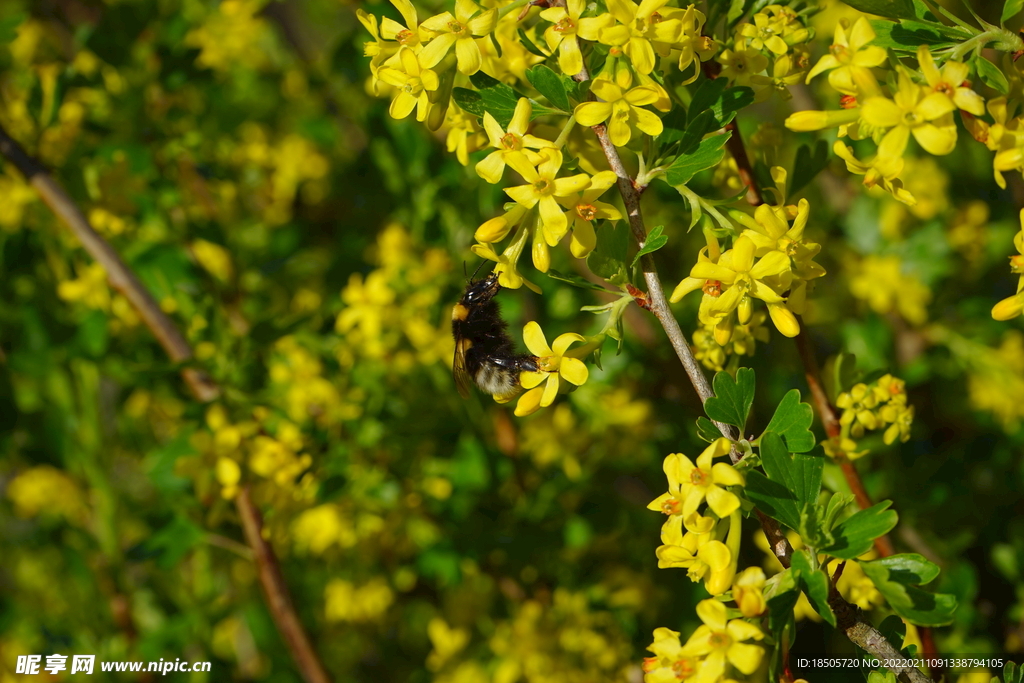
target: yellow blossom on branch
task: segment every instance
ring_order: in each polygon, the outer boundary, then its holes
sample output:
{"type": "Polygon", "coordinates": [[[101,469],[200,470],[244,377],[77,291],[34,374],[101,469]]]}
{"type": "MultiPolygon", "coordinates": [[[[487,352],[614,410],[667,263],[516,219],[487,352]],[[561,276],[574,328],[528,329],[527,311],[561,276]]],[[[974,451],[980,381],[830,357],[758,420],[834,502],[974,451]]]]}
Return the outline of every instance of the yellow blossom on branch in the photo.
{"type": "Polygon", "coordinates": [[[560,380],[564,380],[572,385],[579,386],[587,381],[589,374],[587,367],[580,359],[566,355],[570,346],[575,342],[586,342],[585,338],[581,335],[574,333],[563,334],[556,338],[552,346],[548,346],[544,333],[538,323],[531,321],[524,328],[524,342],[531,353],[538,357],[538,372],[521,372],[520,382],[527,391],[518,401],[515,413],[518,417],[531,414],[541,407],[546,407],[552,404],[560,389],[560,380]]]}
{"type": "Polygon", "coordinates": [[[763,639],[764,635],[758,627],[741,619],[727,619],[727,607],[716,599],[707,599],[698,603],[696,610],[703,624],[691,635],[681,650],[684,655],[705,656],[697,680],[702,681],[717,681],[725,674],[727,665],[730,664],[744,674],[749,675],[757,669],[764,654],[764,648],[744,641],[763,639]]]}
{"type": "Polygon", "coordinates": [[[662,120],[652,112],[642,107],[663,101],[660,89],[655,85],[640,85],[631,89],[632,78],[627,71],[620,71],[615,81],[604,77],[595,79],[591,87],[592,92],[602,101],[581,103],[575,110],[576,121],[585,126],[593,126],[607,122],[608,132],[613,144],[621,148],[630,142],[633,127],[651,136],[658,136],[663,130],[662,120]]]}
{"type": "Polygon", "coordinates": [[[483,10],[471,0],[456,0],[454,17],[449,11],[424,20],[419,26],[437,35],[423,47],[419,56],[424,67],[428,69],[439,63],[448,53],[454,45],[459,73],[470,76],[480,70],[482,57],[476,38],[488,35],[494,30],[497,19],[497,9],[483,10]]]}
{"type": "Polygon", "coordinates": [[[870,97],[865,100],[861,114],[865,122],[874,127],[888,130],[879,145],[879,157],[894,158],[902,156],[911,135],[929,154],[944,155],[953,151],[957,138],[956,127],[951,113],[956,110],[956,104],[943,92],[930,92],[913,81],[906,69],[899,69],[898,88],[892,99],[881,96],[870,97]]]}
{"type": "Polygon", "coordinates": [[[380,68],[378,73],[381,80],[397,88],[397,93],[390,106],[389,113],[394,119],[404,119],[416,108],[418,121],[425,121],[430,107],[428,92],[436,90],[439,86],[438,75],[428,68],[424,67],[411,49],[403,47],[398,53],[400,68],[388,66],[380,68]]]}
{"type": "Polygon", "coordinates": [[[527,134],[533,107],[527,98],[519,98],[512,119],[505,131],[489,112],[484,112],[483,125],[491,147],[497,149],[478,163],[475,168],[478,175],[491,184],[499,183],[506,166],[511,158],[522,155],[533,165],[540,163],[540,156],[530,150],[553,146],[550,141],[527,134]]]}
{"type": "Polygon", "coordinates": [[[680,20],[663,18],[657,11],[668,4],[668,0],[645,0],[638,6],[630,0],[607,0],[608,10],[618,23],[614,26],[600,29],[598,41],[603,44],[621,48],[637,72],[646,75],[653,71],[656,59],[653,42],[665,45],[672,43],[681,29],[680,20]]]}
{"type": "Polygon", "coordinates": [[[867,19],[862,16],[854,24],[847,35],[847,30],[842,23],[837,24],[833,42],[829,49],[829,54],[823,56],[807,75],[806,79],[808,83],[818,74],[829,71],[829,84],[837,91],[850,95],[856,95],[866,87],[871,87],[875,82],[869,68],[881,66],[887,59],[886,49],[870,43],[877,37],[867,19]]]}
{"type": "MultiPolygon", "coordinates": [[[[593,224],[596,219],[618,220],[622,217],[620,211],[611,204],[598,201],[599,197],[616,182],[617,178],[613,171],[602,171],[592,177],[588,188],[581,192],[568,197],[557,197],[559,204],[566,208],[566,229],[573,230],[570,245],[571,253],[578,258],[585,258],[596,246],[596,235],[593,224]]],[[[553,231],[545,224],[545,232],[550,246],[555,246],[565,234],[564,230],[560,233],[553,231]]]]}
{"type": "Polygon", "coordinates": [[[580,72],[584,65],[578,38],[590,41],[597,41],[600,29],[608,27],[614,22],[613,15],[607,14],[590,18],[580,18],[586,7],[586,2],[582,0],[567,0],[565,7],[551,7],[540,12],[541,18],[552,23],[544,32],[543,36],[549,50],[553,51],[557,49],[559,66],[564,74],[572,76],[580,72]]]}
{"type": "Polygon", "coordinates": [[[710,508],[721,518],[727,517],[740,506],[739,497],[721,487],[726,486],[741,486],[745,483],[742,476],[731,464],[723,463],[713,464],[713,459],[728,454],[731,442],[723,437],[710,444],[696,460],[696,464],[683,454],[671,454],[664,460],[664,469],[669,485],[669,491],[648,504],[648,509],[661,511],[682,523],[682,518],[693,514],[701,503],[706,499],[710,508]]]}

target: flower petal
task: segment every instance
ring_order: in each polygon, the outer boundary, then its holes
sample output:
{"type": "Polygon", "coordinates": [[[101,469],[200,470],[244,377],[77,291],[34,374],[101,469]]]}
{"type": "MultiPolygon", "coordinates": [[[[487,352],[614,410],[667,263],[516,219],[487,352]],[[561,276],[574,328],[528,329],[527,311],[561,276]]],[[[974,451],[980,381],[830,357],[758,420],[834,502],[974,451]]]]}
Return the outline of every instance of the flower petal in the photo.
{"type": "Polygon", "coordinates": [[[553,403],[558,393],[559,383],[558,374],[554,373],[550,373],[543,390],[543,394],[540,401],[540,407],[547,407],[553,403]]]}
{"type": "Polygon", "coordinates": [[[555,355],[547,343],[543,332],[540,325],[535,321],[530,321],[524,326],[523,335],[524,343],[532,354],[540,357],[555,355]]]}
{"type": "Polygon", "coordinates": [[[589,374],[587,366],[580,359],[569,357],[563,357],[560,363],[559,372],[562,378],[575,385],[579,386],[587,381],[589,374]]]}

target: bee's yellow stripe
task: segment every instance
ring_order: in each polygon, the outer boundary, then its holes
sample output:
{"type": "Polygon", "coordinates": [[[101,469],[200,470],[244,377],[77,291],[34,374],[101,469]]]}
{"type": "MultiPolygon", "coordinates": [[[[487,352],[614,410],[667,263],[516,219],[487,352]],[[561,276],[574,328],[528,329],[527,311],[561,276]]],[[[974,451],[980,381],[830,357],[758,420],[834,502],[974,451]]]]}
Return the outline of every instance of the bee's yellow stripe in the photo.
{"type": "Polygon", "coordinates": [[[469,313],[469,309],[465,306],[461,303],[454,305],[452,312],[452,321],[462,321],[467,319],[469,313]]]}

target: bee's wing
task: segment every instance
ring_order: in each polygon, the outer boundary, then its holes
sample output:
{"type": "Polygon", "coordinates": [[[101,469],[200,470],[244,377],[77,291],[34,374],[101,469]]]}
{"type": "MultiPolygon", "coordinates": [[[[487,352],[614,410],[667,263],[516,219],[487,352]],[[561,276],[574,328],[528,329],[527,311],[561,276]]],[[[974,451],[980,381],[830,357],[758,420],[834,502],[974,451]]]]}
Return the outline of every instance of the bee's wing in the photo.
{"type": "Polygon", "coordinates": [[[466,346],[464,339],[456,339],[455,352],[453,362],[453,376],[458,390],[461,396],[465,399],[469,397],[472,379],[467,369],[465,356],[466,346]]]}

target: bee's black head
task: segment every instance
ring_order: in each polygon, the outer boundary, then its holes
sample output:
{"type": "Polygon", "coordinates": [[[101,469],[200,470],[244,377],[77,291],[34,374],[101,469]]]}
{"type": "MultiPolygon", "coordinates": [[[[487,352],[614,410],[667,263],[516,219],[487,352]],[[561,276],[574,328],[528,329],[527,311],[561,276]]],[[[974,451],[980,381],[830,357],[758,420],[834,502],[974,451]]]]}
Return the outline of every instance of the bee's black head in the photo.
{"type": "Polygon", "coordinates": [[[483,303],[491,299],[497,294],[501,287],[498,281],[498,274],[493,272],[486,277],[469,283],[465,291],[462,301],[463,304],[470,305],[483,303]]]}

